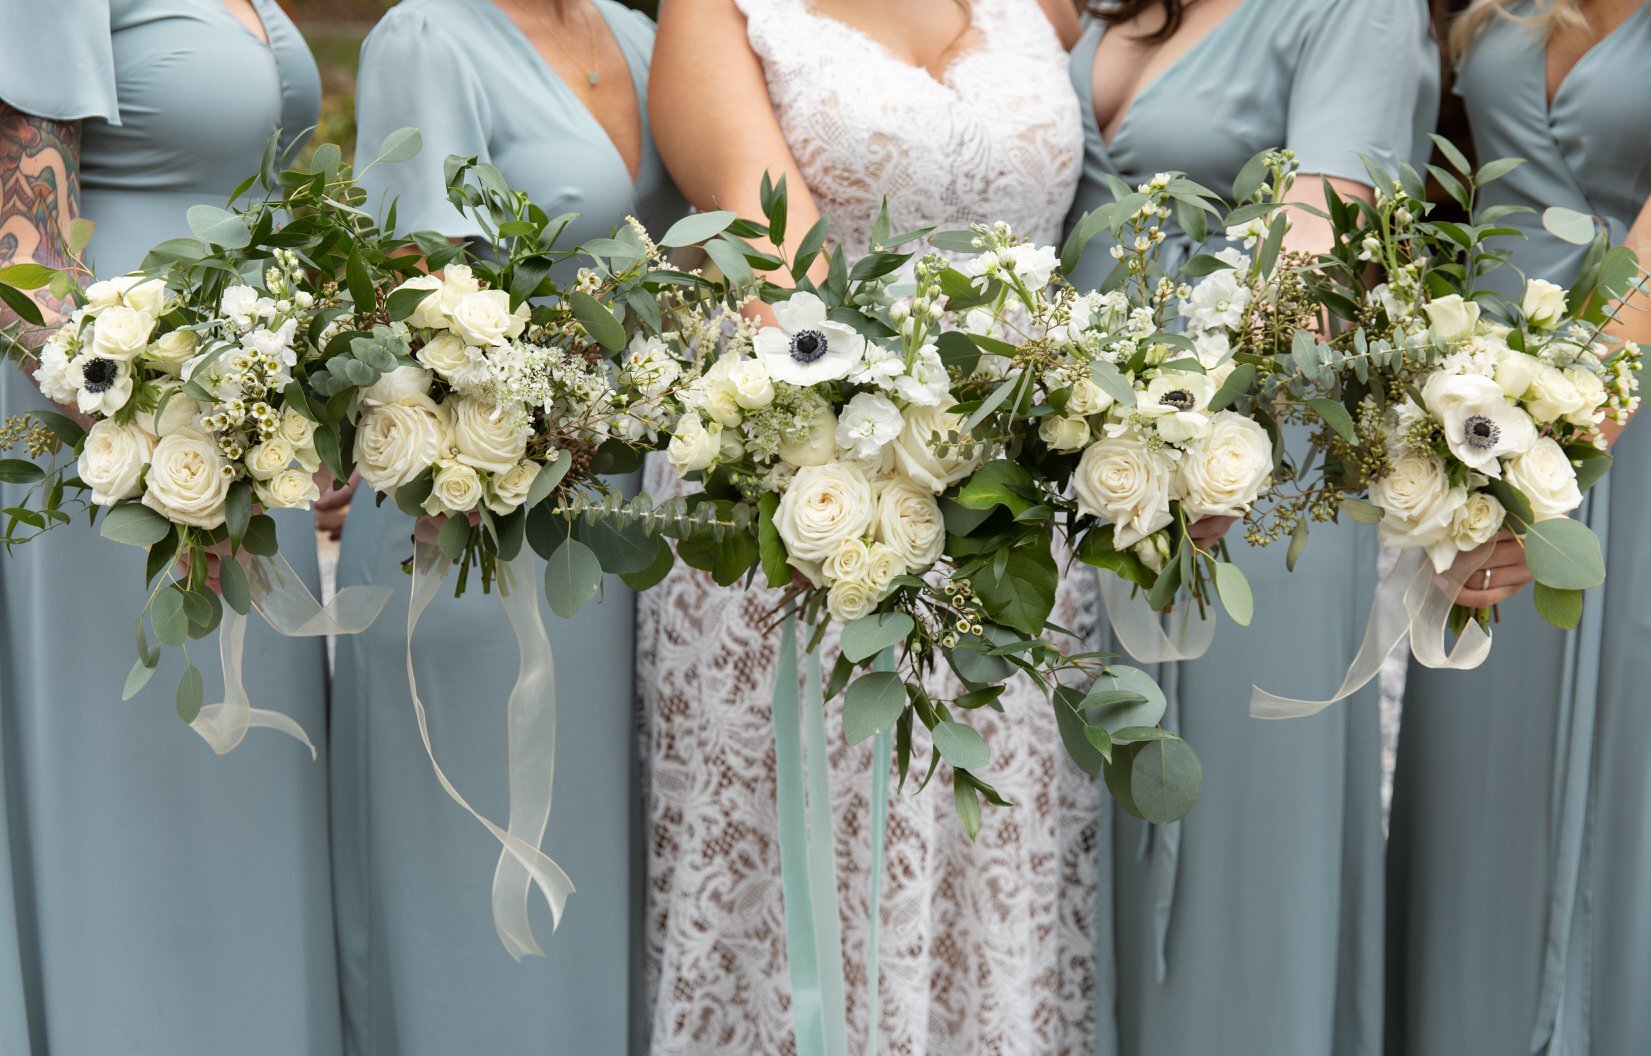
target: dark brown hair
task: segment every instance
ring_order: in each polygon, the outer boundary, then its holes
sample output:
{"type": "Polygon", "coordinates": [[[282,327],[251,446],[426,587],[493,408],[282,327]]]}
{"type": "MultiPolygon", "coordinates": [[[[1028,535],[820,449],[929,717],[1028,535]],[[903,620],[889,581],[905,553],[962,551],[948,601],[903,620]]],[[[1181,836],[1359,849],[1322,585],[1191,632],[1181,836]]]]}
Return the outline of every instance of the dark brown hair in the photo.
{"type": "Polygon", "coordinates": [[[1155,32],[1141,38],[1152,43],[1160,43],[1168,39],[1179,29],[1183,19],[1187,0],[1112,0],[1112,2],[1090,4],[1091,11],[1110,25],[1130,22],[1153,8],[1162,8],[1165,18],[1163,26],[1155,32]]]}

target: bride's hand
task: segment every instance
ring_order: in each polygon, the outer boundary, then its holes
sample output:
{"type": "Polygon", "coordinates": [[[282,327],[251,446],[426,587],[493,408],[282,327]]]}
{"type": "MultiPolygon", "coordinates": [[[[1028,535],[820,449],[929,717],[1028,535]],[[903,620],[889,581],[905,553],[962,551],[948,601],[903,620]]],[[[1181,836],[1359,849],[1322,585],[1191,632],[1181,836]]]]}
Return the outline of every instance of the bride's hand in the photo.
{"type": "MultiPolygon", "coordinates": [[[[433,546],[438,545],[439,535],[449,519],[447,515],[422,516],[416,519],[413,533],[415,541],[433,546]]],[[[472,527],[480,524],[480,512],[471,512],[468,517],[472,527]]]]}
{"type": "MultiPolygon", "coordinates": [[[[206,585],[212,592],[221,594],[221,565],[223,560],[230,557],[229,544],[220,542],[205,549],[206,585]]],[[[178,569],[187,584],[192,571],[192,556],[187,554],[177,562],[178,569]]]]}
{"type": "Polygon", "coordinates": [[[1221,540],[1238,519],[1234,517],[1203,517],[1188,527],[1188,535],[1199,549],[1208,550],[1221,540]]]}
{"type": "MultiPolygon", "coordinates": [[[[1481,566],[1469,576],[1456,596],[1456,603],[1470,609],[1488,609],[1517,594],[1533,577],[1526,564],[1524,547],[1511,532],[1502,532],[1483,546],[1458,556],[1454,569],[1472,562],[1481,566]]],[[[1444,590],[1451,590],[1451,581],[1445,576],[1437,576],[1434,581],[1444,590]]]]}

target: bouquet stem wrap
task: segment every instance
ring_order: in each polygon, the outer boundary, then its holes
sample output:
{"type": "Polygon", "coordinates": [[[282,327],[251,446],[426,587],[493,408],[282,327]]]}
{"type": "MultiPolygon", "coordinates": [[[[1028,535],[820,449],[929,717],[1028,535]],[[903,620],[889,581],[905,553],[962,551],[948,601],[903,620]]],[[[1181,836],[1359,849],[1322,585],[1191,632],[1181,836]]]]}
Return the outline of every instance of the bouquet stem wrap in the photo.
{"type": "MultiPolygon", "coordinates": [[[[374,622],[394,592],[387,588],[360,586],[341,590],[328,604],[320,604],[285,558],[278,555],[268,558],[253,556],[246,566],[253,606],[271,628],[285,637],[341,636],[361,633],[374,622]]],[[[248,617],[225,605],[219,636],[225,701],[204,706],[189,725],[220,756],[237,748],[251,728],[270,728],[293,737],[309,749],[313,761],[316,748],[301,725],[291,717],[272,710],[252,707],[243,682],[244,652],[248,617]]]]}
{"type": "Polygon", "coordinates": [[[441,588],[452,562],[434,545],[420,541],[415,546],[412,594],[408,616],[407,674],[420,734],[437,779],[449,796],[482,824],[502,846],[492,885],[492,912],[499,940],[516,960],[544,953],[534,937],[529,916],[530,890],[536,886],[551,910],[554,927],[559,924],[566,898],[575,888],[563,870],[539,848],[551,811],[556,741],[556,708],[555,669],[551,643],[538,610],[536,559],[527,551],[500,568],[499,595],[519,644],[520,669],[508,701],[508,768],[509,808],[508,827],[502,828],[475,810],[448,779],[434,755],[426,710],[417,690],[412,641],[419,619],[441,588]]]}
{"type": "Polygon", "coordinates": [[[1361,646],[1335,695],[1326,700],[1299,700],[1278,696],[1253,686],[1250,714],[1257,719],[1284,719],[1308,716],[1349,697],[1379,675],[1386,660],[1409,634],[1412,654],[1422,665],[1434,669],[1467,670],[1478,667],[1488,656],[1492,642],[1491,633],[1476,622],[1469,622],[1454,645],[1447,647],[1448,628],[1457,593],[1490,560],[1488,547],[1481,559],[1460,561],[1440,577],[1448,584],[1448,591],[1439,585],[1426,551],[1417,548],[1404,551],[1377,591],[1361,646]]]}
{"type": "MultiPolygon", "coordinates": [[[[792,983],[794,1031],[798,1056],[845,1056],[848,1050],[845,984],[829,789],[829,772],[820,656],[810,651],[804,671],[806,683],[801,700],[798,695],[797,627],[794,615],[785,620],[772,700],[776,746],[776,773],[788,959],[792,983]]],[[[873,742],[872,849],[868,966],[869,1012],[867,1053],[876,1053],[879,969],[878,946],[879,905],[885,845],[889,766],[892,760],[892,733],[884,731],[873,742]]],[[[879,670],[893,670],[891,655],[884,653],[875,664],[879,670]]]]}
{"type": "Polygon", "coordinates": [[[1167,617],[1152,608],[1139,588],[1116,576],[1103,572],[1097,575],[1099,590],[1111,630],[1120,647],[1138,662],[1150,664],[1171,663],[1199,659],[1212,645],[1216,622],[1212,611],[1202,619],[1198,616],[1194,605],[1189,602],[1167,617]]]}

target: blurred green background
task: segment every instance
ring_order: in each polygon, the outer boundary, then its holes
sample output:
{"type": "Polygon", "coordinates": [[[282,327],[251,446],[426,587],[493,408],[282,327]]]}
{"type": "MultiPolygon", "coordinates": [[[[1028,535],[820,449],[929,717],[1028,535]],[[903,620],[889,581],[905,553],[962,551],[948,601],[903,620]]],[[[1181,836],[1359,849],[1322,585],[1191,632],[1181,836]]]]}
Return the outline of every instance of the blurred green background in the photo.
{"type": "MultiPolygon", "coordinates": [[[[311,141],[311,149],[319,143],[330,142],[340,145],[348,156],[352,153],[355,136],[354,109],[356,72],[361,42],[378,18],[393,5],[393,0],[282,0],[281,5],[299,26],[314,53],[321,72],[324,95],[323,108],[318,129],[311,141]]],[[[658,0],[623,0],[627,5],[653,14],[658,0]]]]}

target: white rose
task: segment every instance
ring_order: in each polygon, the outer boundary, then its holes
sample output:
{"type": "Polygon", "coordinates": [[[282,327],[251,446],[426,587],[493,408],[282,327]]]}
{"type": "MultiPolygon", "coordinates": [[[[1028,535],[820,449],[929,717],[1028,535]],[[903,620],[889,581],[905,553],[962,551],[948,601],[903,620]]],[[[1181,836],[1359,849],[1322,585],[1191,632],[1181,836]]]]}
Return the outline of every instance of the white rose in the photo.
{"type": "Polygon", "coordinates": [[[527,307],[525,302],[517,313],[511,313],[509,293],[498,290],[480,290],[463,297],[451,312],[450,329],[468,344],[474,346],[498,346],[519,335],[525,327],[527,307]]]}
{"type": "Polygon", "coordinates": [[[849,464],[835,462],[800,469],[781,498],[773,521],[788,554],[809,561],[825,561],[832,558],[845,540],[864,536],[870,529],[875,510],[870,484],[858,469],[849,464]]]}
{"type": "Polygon", "coordinates": [[[1582,367],[1571,367],[1564,372],[1577,391],[1583,406],[1566,416],[1565,421],[1582,428],[1591,428],[1597,425],[1601,419],[1603,406],[1608,398],[1602,379],[1592,371],[1582,367]]]}
{"type": "Polygon", "coordinates": [[[1525,397],[1525,406],[1531,416],[1541,423],[1548,423],[1583,410],[1586,402],[1571,378],[1566,373],[1543,364],[1538,369],[1531,386],[1525,397]]]}
{"type": "Polygon", "coordinates": [[[152,453],[141,502],[174,522],[209,530],[224,522],[224,504],[232,479],[232,473],[214,441],[199,433],[181,432],[160,438],[152,453]]]}
{"type": "MultiPolygon", "coordinates": [[[[407,318],[408,324],[413,327],[427,329],[443,329],[449,323],[438,292],[433,292],[421,301],[407,318]]],[[[428,275],[421,275],[409,279],[399,285],[392,293],[407,290],[421,290],[440,291],[443,287],[443,279],[428,275]]]]}
{"type": "Polygon", "coordinates": [[[946,537],[944,518],[932,491],[905,478],[895,478],[882,486],[877,495],[877,506],[874,528],[875,537],[896,555],[906,570],[924,571],[941,557],[946,537]]]}
{"type": "Polygon", "coordinates": [[[469,397],[459,396],[446,401],[450,416],[450,442],[456,450],[456,460],[478,469],[496,473],[507,473],[524,457],[529,433],[526,423],[502,411],[490,402],[469,397]]]}
{"type": "Polygon", "coordinates": [[[1436,456],[1406,451],[1391,454],[1389,474],[1371,482],[1369,489],[1370,500],[1385,512],[1378,531],[1383,545],[1397,548],[1434,546],[1447,535],[1456,513],[1467,501],[1467,488],[1451,485],[1445,460],[1436,456]]]}
{"type": "Polygon", "coordinates": [[[244,457],[244,463],[248,474],[258,481],[268,481],[287,469],[295,459],[294,449],[286,442],[278,438],[273,438],[251,448],[244,457]]]}
{"type": "Polygon", "coordinates": [[[1242,517],[1270,485],[1273,465],[1273,445],[1265,430],[1255,421],[1232,411],[1222,411],[1214,415],[1211,435],[1186,452],[1177,467],[1176,491],[1189,517],[1242,517]]]}
{"type": "Polygon", "coordinates": [[[401,365],[388,373],[382,375],[371,385],[361,391],[359,399],[363,406],[379,406],[397,404],[417,404],[428,398],[432,381],[431,371],[416,367],[401,365]]]}
{"type": "Polygon", "coordinates": [[[291,407],[287,407],[283,409],[276,435],[289,444],[296,453],[304,448],[313,446],[316,424],[291,407]]]}
{"type": "Polygon", "coordinates": [[[473,467],[457,462],[444,461],[436,463],[431,493],[423,504],[426,513],[432,516],[445,514],[451,516],[465,516],[477,508],[484,498],[484,491],[479,474],[473,467]]]}
{"type": "Polygon", "coordinates": [[[861,539],[856,537],[844,540],[830,557],[822,563],[822,575],[828,583],[865,577],[870,559],[870,545],[861,539]]]}
{"type": "Polygon", "coordinates": [[[1536,357],[1503,345],[1497,351],[1497,359],[1495,371],[1495,380],[1507,396],[1516,400],[1522,399],[1530,389],[1543,365],[1536,357]]]}
{"type": "Polygon", "coordinates": [[[1112,407],[1115,401],[1113,397],[1088,377],[1081,377],[1072,384],[1065,412],[1070,415],[1087,416],[1103,413],[1112,407]]]}
{"type": "Polygon", "coordinates": [[[1127,432],[1100,440],[1085,451],[1074,474],[1073,485],[1080,513],[1110,520],[1115,526],[1114,544],[1120,548],[1127,547],[1168,525],[1171,521],[1170,504],[1175,465],[1167,452],[1151,450],[1137,433],[1127,432]]]}
{"type": "Polygon", "coordinates": [[[1552,330],[1563,320],[1568,309],[1567,290],[1551,282],[1540,279],[1533,279],[1528,281],[1523,297],[1522,310],[1532,327],[1541,330],[1552,330]]]}
{"type": "Polygon", "coordinates": [[[767,364],[761,359],[754,358],[738,361],[732,365],[728,373],[728,381],[732,388],[736,402],[745,410],[759,410],[771,405],[775,394],[772,380],[767,364]]]}
{"type": "Polygon", "coordinates": [[[1082,417],[1072,417],[1052,414],[1044,417],[1039,424],[1039,436],[1052,450],[1060,452],[1070,452],[1082,449],[1090,440],[1090,430],[1087,420],[1082,417]]]}
{"type": "Polygon", "coordinates": [[[470,366],[471,358],[469,347],[457,336],[449,331],[438,334],[414,353],[418,362],[450,382],[470,366]]]}
{"type": "Polygon", "coordinates": [[[163,335],[145,350],[143,357],[167,373],[180,374],[184,365],[197,354],[199,341],[197,333],[180,328],[163,335]]]}
{"type": "Polygon", "coordinates": [[[714,420],[708,423],[697,414],[686,414],[678,421],[666,450],[667,459],[680,477],[692,472],[707,469],[715,462],[721,451],[722,425],[714,420]]]}
{"type": "Polygon", "coordinates": [[[90,308],[98,311],[121,304],[158,318],[163,312],[166,295],[166,287],[163,280],[149,279],[136,275],[128,275],[93,283],[86,292],[90,308]]]}
{"type": "Polygon", "coordinates": [[[94,322],[90,348],[92,355],[128,363],[146,349],[155,324],[155,316],[123,305],[115,305],[101,312],[94,322]]]}
{"type": "Polygon", "coordinates": [[[1508,461],[1506,465],[1508,482],[1526,496],[1537,521],[1567,516],[1581,504],[1582,498],[1570,459],[1556,441],[1545,437],[1538,440],[1528,451],[1508,461]]]}
{"type": "Polygon", "coordinates": [[[876,610],[879,599],[870,584],[862,579],[840,580],[831,586],[827,595],[826,608],[834,620],[846,623],[870,614],[876,610]]]}
{"type": "Polygon", "coordinates": [[[815,407],[815,422],[804,437],[799,438],[791,436],[788,432],[782,433],[778,453],[784,462],[794,467],[819,466],[831,461],[836,453],[835,434],[838,422],[835,412],[824,398],[812,392],[806,392],[804,399],[815,407]]]}
{"type": "Polygon", "coordinates": [[[275,509],[306,509],[319,499],[320,492],[312,473],[299,468],[289,468],[281,471],[269,479],[255,484],[255,490],[260,501],[264,506],[275,509]]]}
{"type": "Polygon", "coordinates": [[[852,398],[839,416],[835,437],[836,445],[853,457],[866,460],[877,459],[885,447],[899,437],[904,427],[904,422],[899,409],[892,401],[879,394],[861,392],[852,398]]]}
{"type": "Polygon", "coordinates": [[[393,404],[369,407],[360,417],[354,443],[354,457],[363,479],[376,490],[388,494],[417,477],[434,463],[442,449],[445,440],[443,420],[427,397],[424,404],[393,404]]]}
{"type": "Polygon", "coordinates": [[[901,473],[938,494],[966,477],[983,463],[987,453],[982,445],[952,446],[943,455],[935,451],[932,440],[937,437],[942,440],[960,428],[964,420],[961,416],[936,407],[909,407],[904,413],[905,424],[902,433],[892,445],[895,465],[901,473]]]}
{"type": "MultiPolygon", "coordinates": [[[[1443,568],[1448,568],[1458,554],[1472,550],[1490,541],[1502,528],[1505,517],[1504,507],[1493,495],[1483,491],[1472,491],[1453,517],[1448,536],[1451,553],[1443,568]]],[[[1439,558],[1442,554],[1434,557],[1435,569],[1441,571],[1439,558]]]]}
{"type": "Polygon", "coordinates": [[[717,360],[690,388],[685,402],[724,427],[738,426],[743,419],[742,405],[739,400],[739,394],[731,379],[736,361],[731,357],[726,356],[717,360]]]}
{"type": "Polygon", "coordinates": [[[502,515],[513,512],[525,502],[535,480],[542,468],[538,463],[523,460],[507,472],[494,475],[489,484],[486,504],[494,513],[502,515]]]}
{"type": "Polygon", "coordinates": [[[134,420],[144,430],[155,437],[161,437],[185,430],[200,431],[197,422],[203,406],[179,391],[168,399],[166,392],[175,391],[176,386],[170,386],[157,394],[158,402],[161,412],[158,418],[153,411],[139,412],[134,420]],[[164,402],[164,407],[160,407],[160,402],[164,402]]]}
{"type": "Polygon", "coordinates": [[[1423,306],[1432,330],[1436,337],[1448,341],[1470,336],[1476,328],[1481,312],[1480,306],[1475,302],[1467,301],[1459,295],[1454,294],[1434,299],[1423,306]]]}
{"type": "Polygon", "coordinates": [[[108,506],[139,494],[141,475],[152,454],[155,442],[151,435],[134,426],[124,426],[107,419],[96,422],[88,432],[78,463],[78,475],[83,482],[91,487],[93,504],[108,506]]]}
{"type": "Polygon", "coordinates": [[[445,315],[451,315],[465,298],[481,290],[482,286],[480,281],[474,277],[473,270],[469,265],[451,265],[444,270],[438,296],[441,309],[445,315]]]}
{"type": "Polygon", "coordinates": [[[869,549],[864,579],[880,601],[887,596],[891,591],[894,578],[905,573],[907,568],[898,553],[891,547],[880,542],[873,542],[869,549]]]}

